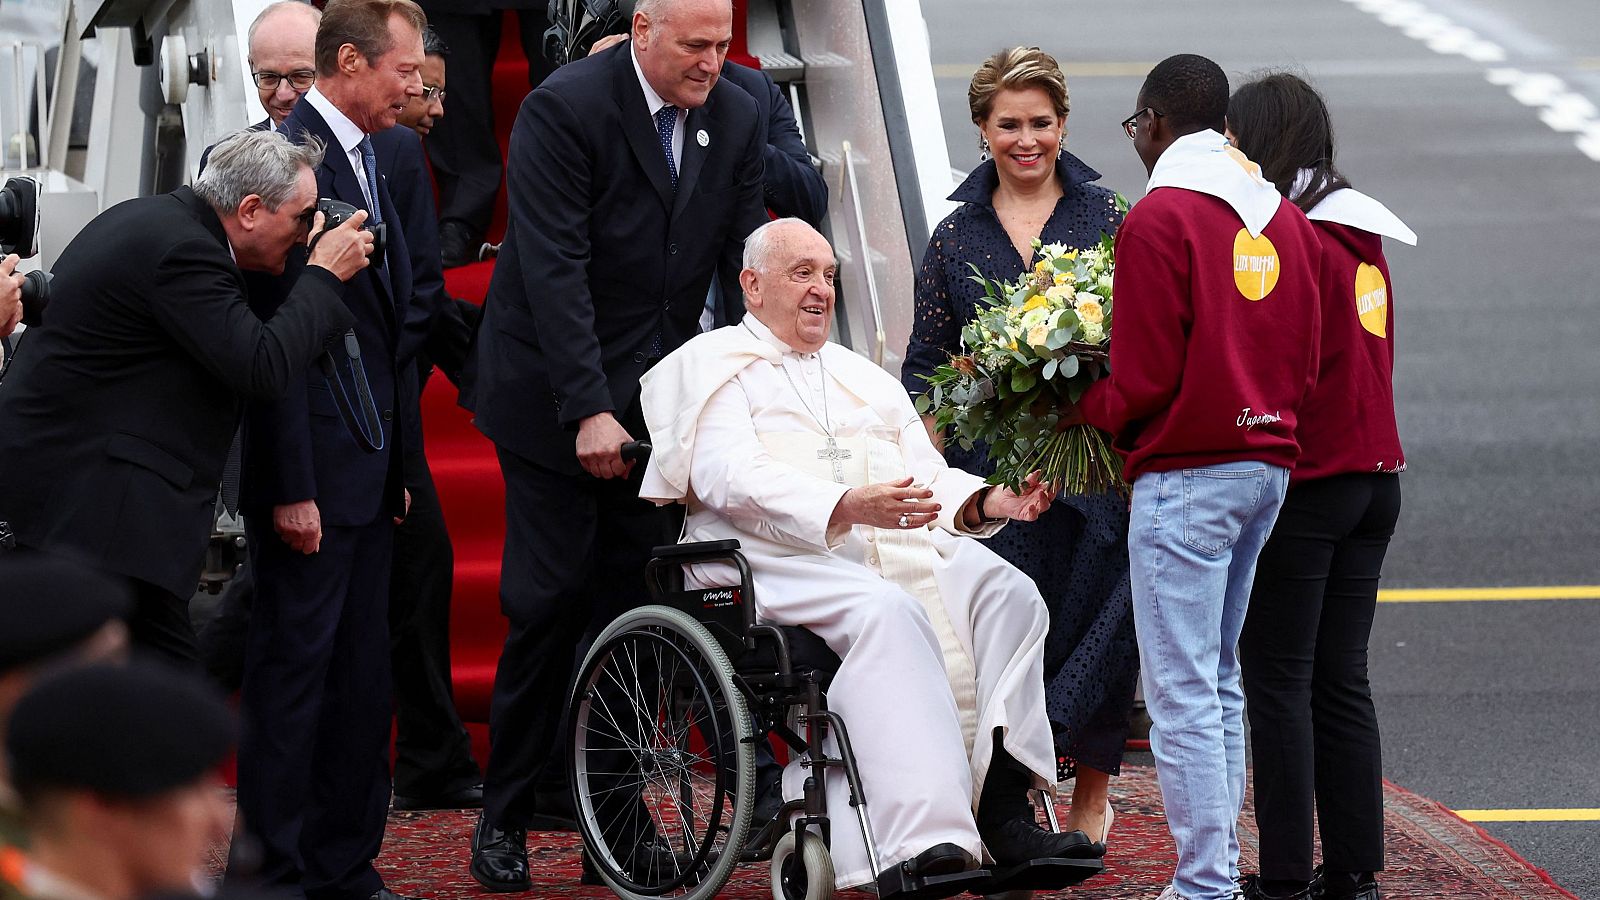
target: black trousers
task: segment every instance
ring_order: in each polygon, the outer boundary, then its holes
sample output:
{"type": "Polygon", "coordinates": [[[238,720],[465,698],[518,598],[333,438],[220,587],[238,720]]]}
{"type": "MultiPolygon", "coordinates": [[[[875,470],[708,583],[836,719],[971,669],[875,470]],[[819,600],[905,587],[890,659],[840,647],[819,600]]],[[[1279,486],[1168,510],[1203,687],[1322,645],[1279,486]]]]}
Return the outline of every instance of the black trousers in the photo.
{"type": "MultiPolygon", "coordinates": [[[[497,668],[490,709],[491,752],[485,778],[485,818],[503,828],[525,827],[535,813],[534,791],[565,785],[565,712],[576,665],[596,632],[622,612],[648,602],[643,575],[652,547],[676,540],[674,514],[637,498],[644,467],[636,464],[631,478],[606,480],[554,472],[501,447],[497,451],[506,487],[507,526],[500,585],[501,607],[511,626],[497,668]]],[[[643,435],[643,429],[624,421],[632,434],[643,435]]]]}
{"type": "Polygon", "coordinates": [[[388,620],[390,566],[395,527],[387,516],[361,527],[325,527],[320,550],[307,556],[292,550],[274,533],[269,516],[247,518],[247,533],[256,582],[240,701],[242,732],[238,755],[238,808],[245,835],[236,835],[229,867],[229,878],[254,879],[312,900],[364,900],[383,886],[372,864],[383,841],[390,787],[387,751],[391,718],[388,620]],[[244,852],[260,854],[254,874],[244,852]]]}
{"type": "Polygon", "coordinates": [[[471,754],[471,739],[460,718],[453,699],[449,637],[449,623],[453,573],[453,552],[433,478],[423,463],[420,483],[410,485],[411,505],[405,521],[395,529],[389,612],[391,654],[396,720],[394,793],[409,797],[425,797],[464,789],[479,783],[482,776],[471,754]]]}
{"type": "Polygon", "coordinates": [[[1320,826],[1324,865],[1331,871],[1363,872],[1383,869],[1382,768],[1378,725],[1368,679],[1368,647],[1383,560],[1402,504],[1396,475],[1361,473],[1292,483],[1270,538],[1260,556],[1239,650],[1250,725],[1262,878],[1272,880],[1308,881],[1313,871],[1313,810],[1320,826]]]}
{"type": "Polygon", "coordinates": [[[200,660],[196,637],[188,612],[189,598],[175,595],[162,588],[137,578],[128,577],[127,581],[134,597],[134,610],[129,622],[129,637],[135,651],[154,659],[186,669],[200,670],[200,660]]]}
{"type": "MultiPolygon", "coordinates": [[[[438,220],[462,222],[480,239],[490,225],[503,174],[503,157],[496,135],[493,105],[493,69],[501,38],[503,14],[500,10],[485,14],[454,14],[435,10],[428,21],[450,50],[447,112],[428,137],[428,154],[439,191],[438,220]]],[[[543,33],[549,26],[543,4],[537,9],[518,10],[522,45],[529,62],[529,88],[535,88],[554,69],[542,54],[543,33]]]]}

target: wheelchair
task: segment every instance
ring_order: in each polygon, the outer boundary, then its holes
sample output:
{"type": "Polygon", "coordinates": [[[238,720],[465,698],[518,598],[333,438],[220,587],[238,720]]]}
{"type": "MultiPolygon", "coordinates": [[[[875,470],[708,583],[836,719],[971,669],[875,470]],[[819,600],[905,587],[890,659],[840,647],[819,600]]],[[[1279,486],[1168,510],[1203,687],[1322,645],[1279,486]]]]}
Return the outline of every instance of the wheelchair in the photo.
{"type": "MultiPolygon", "coordinates": [[[[626,612],[602,630],[584,658],[569,707],[570,769],[584,851],[600,879],[620,897],[701,900],[717,895],[739,863],[768,863],[774,900],[827,900],[834,895],[834,870],[829,851],[832,825],[822,785],[829,776],[847,778],[855,826],[860,828],[881,900],[930,900],[968,892],[1018,899],[1033,890],[1065,888],[1103,871],[1101,860],[1060,859],[922,877],[907,863],[884,871],[873,838],[866,798],[844,721],[827,707],[826,690],[841,661],[820,638],[806,629],[757,623],[751,572],[736,539],[656,547],[646,573],[654,604],[626,612]],[[772,737],[805,768],[804,793],[768,821],[754,822],[756,743],[772,737]],[[740,574],[738,585],[683,590],[682,566],[726,562],[740,574]],[[838,755],[824,753],[824,738],[833,734],[838,755]]],[[[1052,803],[1039,791],[1050,828],[1059,831],[1052,803]]]]}

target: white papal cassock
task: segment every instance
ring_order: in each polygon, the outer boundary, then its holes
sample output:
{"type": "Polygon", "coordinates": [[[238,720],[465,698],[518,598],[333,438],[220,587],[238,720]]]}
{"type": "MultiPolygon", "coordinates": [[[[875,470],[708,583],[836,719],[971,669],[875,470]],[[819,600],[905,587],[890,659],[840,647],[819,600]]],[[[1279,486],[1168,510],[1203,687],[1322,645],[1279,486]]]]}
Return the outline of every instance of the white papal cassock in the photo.
{"type": "MultiPolygon", "coordinates": [[[[1044,703],[1041,660],[1048,615],[1033,581],[958,528],[960,510],[985,481],[948,465],[932,444],[903,387],[884,371],[841,345],[829,343],[817,354],[800,354],[785,345],[751,315],[743,323],[700,335],[657,365],[643,380],[643,409],[655,449],[640,492],[647,500],[687,503],[684,541],[739,539],[753,572],[758,614],[765,622],[808,627],[843,659],[829,693],[829,705],[844,718],[860,767],[881,866],[890,867],[939,843],[952,842],[982,856],[973,814],[993,749],[989,735],[1002,728],[1006,749],[1033,772],[1038,786],[1054,783],[1053,743],[1044,703]],[[828,528],[838,499],[852,486],[893,481],[908,475],[930,490],[942,508],[934,527],[918,529],[828,528]]],[[[827,784],[834,861],[840,889],[874,881],[841,772],[827,784]]],[[[703,567],[690,577],[707,586],[738,580],[731,570],[703,567]]],[[[792,765],[785,778],[785,796],[798,797],[802,774],[792,765]]]]}

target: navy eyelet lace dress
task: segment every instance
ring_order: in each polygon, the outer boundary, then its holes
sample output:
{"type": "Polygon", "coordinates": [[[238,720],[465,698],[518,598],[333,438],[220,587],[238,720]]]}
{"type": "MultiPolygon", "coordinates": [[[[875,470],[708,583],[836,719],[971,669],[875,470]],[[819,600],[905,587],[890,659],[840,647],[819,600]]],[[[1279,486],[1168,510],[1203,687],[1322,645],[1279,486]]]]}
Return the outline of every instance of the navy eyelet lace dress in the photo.
{"type": "MultiPolygon", "coordinates": [[[[1119,773],[1139,664],[1131,604],[1127,548],[1128,508],[1125,499],[1113,494],[1062,497],[1034,523],[1013,523],[985,543],[1036,581],[1049,610],[1051,621],[1045,648],[1046,698],[1059,756],[1113,775],[1119,773]]],[[[1012,280],[1032,264],[1020,258],[991,205],[998,178],[994,163],[986,160],[949,198],[963,204],[934,229],[917,281],[913,329],[902,372],[902,383],[914,397],[926,393],[925,377],[960,349],[960,329],[976,315],[983,292],[970,278],[972,263],[993,280],[1012,280]]],[[[1065,192],[1040,234],[1041,241],[1085,249],[1114,231],[1121,220],[1112,190],[1090,183],[1101,176],[1070,153],[1062,153],[1056,168],[1065,192]]],[[[949,464],[986,477],[995,470],[983,445],[968,451],[950,441],[945,454],[949,464]]]]}

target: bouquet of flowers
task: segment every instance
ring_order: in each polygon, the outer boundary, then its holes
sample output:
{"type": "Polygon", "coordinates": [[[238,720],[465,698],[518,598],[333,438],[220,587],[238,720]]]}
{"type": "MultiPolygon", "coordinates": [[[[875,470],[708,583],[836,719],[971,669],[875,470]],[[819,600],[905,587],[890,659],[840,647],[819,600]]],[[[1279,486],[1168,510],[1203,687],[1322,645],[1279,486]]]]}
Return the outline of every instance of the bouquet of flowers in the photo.
{"type": "Polygon", "coordinates": [[[986,442],[998,468],[989,481],[1017,489],[1032,471],[1042,471],[1044,479],[1069,494],[1128,489],[1121,476],[1121,462],[1102,432],[1084,423],[1061,427],[1063,407],[1076,403],[1090,384],[1107,373],[1112,314],[1113,239],[1106,235],[1098,245],[1081,251],[1034,240],[1035,265],[1013,282],[993,282],[974,267],[972,279],[983,287],[987,306],[962,331],[962,351],[928,377],[929,389],[917,402],[919,413],[935,415],[936,424],[967,450],[977,441],[986,442]]]}

